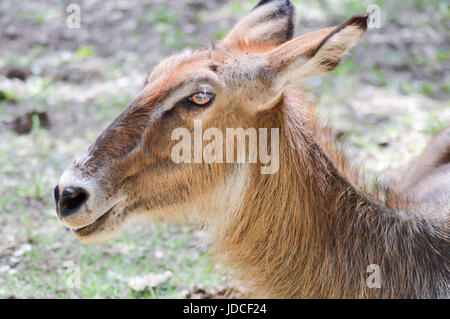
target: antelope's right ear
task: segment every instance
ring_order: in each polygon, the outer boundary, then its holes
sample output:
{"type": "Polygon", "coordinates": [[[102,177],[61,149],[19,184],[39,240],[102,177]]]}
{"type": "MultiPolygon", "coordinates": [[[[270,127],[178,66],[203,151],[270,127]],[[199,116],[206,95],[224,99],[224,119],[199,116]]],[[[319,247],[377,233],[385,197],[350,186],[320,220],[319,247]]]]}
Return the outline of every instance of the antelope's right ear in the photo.
{"type": "Polygon", "coordinates": [[[246,16],[235,26],[221,43],[226,46],[233,46],[244,49],[261,48],[272,48],[281,44],[289,40],[293,37],[295,24],[296,9],[290,0],[260,0],[246,16]]]}
{"type": "Polygon", "coordinates": [[[345,54],[356,42],[363,35],[367,28],[368,14],[353,16],[346,22],[340,26],[327,28],[305,34],[290,41],[276,48],[268,53],[268,62],[271,66],[278,88],[282,89],[288,85],[294,84],[300,84],[303,80],[323,74],[336,68],[345,54]]]}

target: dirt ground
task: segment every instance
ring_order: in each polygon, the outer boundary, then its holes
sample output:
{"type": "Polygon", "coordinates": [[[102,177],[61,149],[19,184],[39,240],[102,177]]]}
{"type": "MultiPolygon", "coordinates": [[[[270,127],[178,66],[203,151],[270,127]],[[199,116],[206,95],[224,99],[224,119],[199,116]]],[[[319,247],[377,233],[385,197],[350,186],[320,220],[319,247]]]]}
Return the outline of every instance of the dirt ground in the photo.
{"type": "MultiPolygon", "coordinates": [[[[134,226],[117,239],[107,243],[87,245],[80,242],[60,224],[55,213],[52,191],[61,173],[74,157],[83,152],[101,131],[140,92],[145,77],[160,60],[184,48],[205,46],[220,39],[256,1],[199,0],[181,1],[140,0],[24,1],[1,0],[0,8],[0,298],[198,298],[223,297],[224,290],[232,286],[223,271],[211,263],[211,256],[197,245],[204,234],[189,225],[174,225],[162,222],[134,226]],[[67,28],[67,6],[73,2],[81,7],[81,29],[67,28]],[[72,278],[79,278],[79,285],[69,285],[72,278]]],[[[371,29],[338,68],[330,74],[304,83],[316,100],[319,118],[335,128],[336,142],[345,144],[347,155],[369,175],[381,173],[388,178],[390,169],[398,168],[423,150],[428,140],[436,133],[450,124],[450,18],[449,2],[436,0],[356,1],[352,0],[295,1],[298,9],[297,34],[344,22],[350,15],[366,12],[368,4],[377,4],[381,11],[381,27],[371,29]]]]}

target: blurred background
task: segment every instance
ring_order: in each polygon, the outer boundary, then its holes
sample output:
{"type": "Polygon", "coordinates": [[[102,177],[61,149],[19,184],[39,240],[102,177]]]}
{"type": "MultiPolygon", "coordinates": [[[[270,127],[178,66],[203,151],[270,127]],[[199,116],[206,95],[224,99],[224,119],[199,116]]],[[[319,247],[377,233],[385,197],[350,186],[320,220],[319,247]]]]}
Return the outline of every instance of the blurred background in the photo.
{"type": "MultiPolygon", "coordinates": [[[[141,298],[220,298],[232,285],[220,269],[212,265],[208,252],[196,246],[204,234],[189,225],[150,223],[129,228],[117,239],[101,244],[83,244],[59,223],[55,213],[52,190],[63,170],[75,156],[85,151],[95,138],[141,90],[145,77],[161,59],[186,47],[206,46],[222,37],[257,1],[195,0],[137,0],[31,1],[1,0],[0,5],[0,298],[141,298]],[[80,28],[67,28],[68,6],[73,3],[81,9],[80,28]]],[[[318,79],[304,83],[316,103],[321,120],[335,128],[336,143],[345,143],[347,155],[369,175],[400,166],[423,150],[428,140],[437,132],[450,124],[450,31],[449,1],[393,0],[297,0],[297,35],[317,29],[342,23],[353,14],[366,12],[369,5],[376,4],[380,9],[380,28],[372,28],[335,71],[318,79]]]]}

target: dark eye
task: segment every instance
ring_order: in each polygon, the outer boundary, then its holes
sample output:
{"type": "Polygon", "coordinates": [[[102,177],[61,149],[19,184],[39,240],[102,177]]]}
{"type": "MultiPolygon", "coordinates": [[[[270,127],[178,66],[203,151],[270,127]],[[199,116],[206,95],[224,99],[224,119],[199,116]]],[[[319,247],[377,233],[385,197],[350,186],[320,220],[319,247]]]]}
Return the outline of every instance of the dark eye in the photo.
{"type": "Polygon", "coordinates": [[[213,93],[203,92],[198,92],[200,93],[196,93],[188,97],[188,101],[189,101],[193,104],[204,107],[208,105],[213,101],[215,96],[213,93]]]}

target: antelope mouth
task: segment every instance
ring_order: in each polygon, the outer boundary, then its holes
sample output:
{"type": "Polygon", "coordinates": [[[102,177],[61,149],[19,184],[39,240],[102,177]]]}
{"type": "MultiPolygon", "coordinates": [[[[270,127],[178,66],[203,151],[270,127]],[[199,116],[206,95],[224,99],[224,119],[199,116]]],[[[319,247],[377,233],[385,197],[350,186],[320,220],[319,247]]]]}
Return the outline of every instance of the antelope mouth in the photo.
{"type": "Polygon", "coordinates": [[[97,230],[101,230],[101,227],[111,214],[115,207],[114,205],[113,207],[106,212],[97,219],[90,224],[86,226],[79,228],[73,228],[72,230],[77,236],[82,237],[87,236],[97,231],[97,230]]]}

